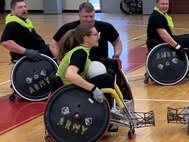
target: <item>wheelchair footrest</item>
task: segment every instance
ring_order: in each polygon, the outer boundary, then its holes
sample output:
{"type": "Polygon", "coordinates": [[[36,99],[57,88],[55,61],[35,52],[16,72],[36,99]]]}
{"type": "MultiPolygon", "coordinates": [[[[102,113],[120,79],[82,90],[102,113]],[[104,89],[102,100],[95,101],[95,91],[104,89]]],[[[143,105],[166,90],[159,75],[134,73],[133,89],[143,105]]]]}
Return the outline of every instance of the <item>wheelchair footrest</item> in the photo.
{"type": "Polygon", "coordinates": [[[172,108],[168,107],[167,110],[167,119],[168,123],[173,123],[188,124],[189,122],[189,107],[176,108],[172,108]]]}
{"type": "Polygon", "coordinates": [[[146,113],[142,112],[129,112],[131,113],[131,117],[127,117],[124,113],[125,112],[121,111],[121,109],[119,113],[113,112],[112,113],[112,117],[111,121],[114,123],[117,123],[119,125],[126,125],[130,127],[138,128],[151,126],[155,126],[155,118],[154,113],[153,111],[145,112],[146,113]]]}
{"type": "Polygon", "coordinates": [[[130,120],[133,121],[135,122],[135,128],[147,127],[151,126],[155,126],[155,116],[153,111],[148,111],[150,112],[133,112],[133,115],[136,117],[132,119],[134,120],[130,120]]]}

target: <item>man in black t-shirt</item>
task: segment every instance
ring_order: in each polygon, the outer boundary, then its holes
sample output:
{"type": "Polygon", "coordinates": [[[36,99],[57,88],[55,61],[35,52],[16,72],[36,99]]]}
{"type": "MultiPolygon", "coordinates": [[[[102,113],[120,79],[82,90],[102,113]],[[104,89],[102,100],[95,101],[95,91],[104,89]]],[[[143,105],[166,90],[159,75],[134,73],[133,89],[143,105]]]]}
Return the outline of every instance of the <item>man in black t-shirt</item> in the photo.
{"type": "MultiPolygon", "coordinates": [[[[106,22],[99,21],[95,21],[94,25],[98,32],[99,32],[100,36],[99,43],[99,47],[95,48],[92,48],[90,54],[90,59],[93,60],[100,60],[102,58],[108,58],[108,41],[112,43],[114,43],[114,41],[119,42],[120,42],[119,35],[115,29],[112,25],[106,22]],[[117,40],[119,41],[116,41],[117,40]]],[[[59,41],[63,34],[64,35],[68,30],[76,28],[80,23],[79,19],[78,21],[76,21],[63,25],[57,32],[53,37],[54,43],[55,44],[59,41]]],[[[121,51],[117,51],[116,55],[119,56],[121,51]]],[[[118,48],[122,48],[122,45],[121,47],[118,48]]]]}
{"type": "MultiPolygon", "coordinates": [[[[170,45],[177,50],[178,53],[184,56],[185,51],[184,51],[183,47],[185,48],[189,48],[189,34],[177,35],[173,35],[172,30],[174,28],[174,24],[171,17],[167,14],[167,12],[169,9],[169,0],[156,0],[156,5],[152,13],[149,18],[148,22],[147,31],[147,37],[146,44],[149,52],[157,45],[162,43],[166,43],[170,45]]],[[[144,83],[147,83],[152,81],[147,72],[145,75],[144,83]]]]}
{"type": "Polygon", "coordinates": [[[167,12],[169,8],[169,0],[156,0],[156,5],[152,13],[149,18],[147,30],[147,39],[146,43],[149,51],[155,46],[161,43],[167,43],[180,52],[183,53],[184,51],[182,47],[189,47],[189,34],[179,35],[174,35],[172,34],[172,30],[174,27],[174,25],[172,19],[167,13],[167,12]]]}
{"type": "Polygon", "coordinates": [[[53,56],[50,50],[49,46],[47,46],[41,36],[37,34],[34,28],[32,23],[28,18],[28,13],[26,5],[24,1],[25,0],[12,0],[10,4],[11,6],[11,13],[6,16],[5,24],[6,24],[5,28],[2,34],[1,40],[1,44],[10,51],[10,54],[12,58],[11,61],[15,63],[20,58],[25,55],[29,58],[33,60],[37,60],[41,58],[40,57],[39,53],[42,53],[47,55],[51,57],[53,57],[53,56]]]}
{"type": "Polygon", "coordinates": [[[122,51],[122,43],[119,37],[119,34],[113,26],[109,23],[95,20],[95,12],[94,8],[92,4],[88,2],[83,2],[79,7],[79,20],[63,25],[56,33],[53,37],[53,39],[50,45],[51,50],[56,58],[57,54],[57,44],[61,38],[68,30],[76,28],[80,23],[86,23],[86,22],[90,23],[95,26],[95,27],[100,35],[99,43],[99,47],[95,48],[92,48],[90,52],[90,57],[89,57],[92,61],[96,60],[97,61],[101,61],[105,59],[106,59],[105,63],[107,68],[109,68],[110,65],[116,70],[115,68],[117,68],[117,65],[109,59],[107,59],[108,57],[108,42],[112,43],[112,44],[114,48],[114,52],[113,59],[119,59],[119,57],[122,51]],[[113,66],[115,65],[116,67],[113,66]]]}
{"type": "MultiPolygon", "coordinates": [[[[24,0],[12,0],[10,3],[11,9],[11,13],[6,16],[5,25],[6,23],[6,25],[1,37],[1,45],[10,51],[11,61],[15,64],[19,59],[25,55],[28,58],[35,61],[41,60],[42,58],[39,53],[42,53],[51,57],[53,57],[53,55],[50,50],[49,46],[45,44],[45,42],[40,35],[37,34],[34,28],[32,23],[28,18],[28,12],[24,0]]],[[[12,91],[11,95],[17,94],[13,88],[13,93],[12,91]]]]}

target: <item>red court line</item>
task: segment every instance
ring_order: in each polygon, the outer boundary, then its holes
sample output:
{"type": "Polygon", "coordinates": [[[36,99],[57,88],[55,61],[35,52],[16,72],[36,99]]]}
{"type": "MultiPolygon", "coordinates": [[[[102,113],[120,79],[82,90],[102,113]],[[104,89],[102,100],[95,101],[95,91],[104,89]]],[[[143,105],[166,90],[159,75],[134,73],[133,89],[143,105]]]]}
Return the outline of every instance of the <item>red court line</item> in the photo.
{"type": "MultiPolygon", "coordinates": [[[[43,114],[45,109],[46,101],[38,102],[31,102],[18,97],[15,101],[10,101],[8,97],[10,96],[6,96],[1,98],[0,99],[0,135],[9,131],[34,119],[43,114]]],[[[146,48],[144,47],[138,47],[130,50],[127,53],[122,60],[123,67],[123,71],[126,73],[128,73],[141,67],[144,66],[145,62],[146,54],[146,48]]]]}
{"type": "Polygon", "coordinates": [[[145,64],[146,57],[147,53],[147,48],[145,47],[138,47],[130,49],[125,57],[125,58],[122,59],[123,69],[124,73],[126,73],[126,74],[131,72],[144,66],[145,64]]]}
{"type": "Polygon", "coordinates": [[[16,101],[11,101],[9,100],[9,96],[7,96],[0,99],[0,135],[9,131],[25,123],[34,119],[43,114],[45,108],[46,102],[43,101],[39,102],[30,102],[19,97],[14,100],[16,101]]]}

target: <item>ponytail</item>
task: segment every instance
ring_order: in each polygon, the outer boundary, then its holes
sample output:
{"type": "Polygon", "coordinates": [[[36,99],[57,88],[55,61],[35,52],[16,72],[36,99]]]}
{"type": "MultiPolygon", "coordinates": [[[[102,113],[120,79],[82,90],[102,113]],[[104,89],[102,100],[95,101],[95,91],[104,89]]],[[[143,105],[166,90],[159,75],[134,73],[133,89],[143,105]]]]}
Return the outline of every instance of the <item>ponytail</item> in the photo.
{"type": "Polygon", "coordinates": [[[62,37],[58,43],[59,52],[58,55],[58,60],[61,61],[63,57],[64,57],[66,53],[75,47],[79,45],[83,44],[84,38],[86,36],[90,36],[91,34],[91,30],[94,26],[88,23],[84,23],[79,25],[74,29],[72,29],[65,33],[62,37]]]}
{"type": "Polygon", "coordinates": [[[58,58],[59,60],[63,60],[62,59],[66,53],[72,49],[72,47],[73,49],[75,45],[74,44],[74,39],[75,29],[72,29],[70,30],[63,36],[62,37],[59,41],[58,44],[59,51],[58,55],[59,53],[58,58]]]}

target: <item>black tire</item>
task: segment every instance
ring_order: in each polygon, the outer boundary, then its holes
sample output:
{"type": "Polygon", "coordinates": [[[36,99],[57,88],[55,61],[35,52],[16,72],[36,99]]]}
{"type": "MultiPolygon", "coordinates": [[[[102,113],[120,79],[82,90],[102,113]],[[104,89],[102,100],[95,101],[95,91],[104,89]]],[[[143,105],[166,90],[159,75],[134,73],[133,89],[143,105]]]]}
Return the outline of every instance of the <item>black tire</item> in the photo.
{"type": "Polygon", "coordinates": [[[123,1],[125,0],[121,0],[120,5],[120,10],[125,14],[132,14],[131,7],[128,5],[131,3],[128,4],[123,1]]]}

